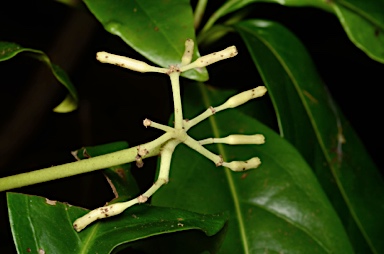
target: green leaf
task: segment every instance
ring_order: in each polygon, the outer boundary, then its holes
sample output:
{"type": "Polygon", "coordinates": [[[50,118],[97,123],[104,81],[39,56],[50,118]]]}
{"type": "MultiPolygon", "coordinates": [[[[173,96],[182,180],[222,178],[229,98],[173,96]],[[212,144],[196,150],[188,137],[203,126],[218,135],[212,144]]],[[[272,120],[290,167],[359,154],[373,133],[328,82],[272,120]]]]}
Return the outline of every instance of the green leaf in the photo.
{"type": "MultiPolygon", "coordinates": [[[[124,201],[126,201],[135,197],[139,194],[139,188],[137,184],[135,179],[131,173],[130,167],[130,163],[118,165],[103,170],[103,173],[111,187],[115,197],[109,204],[124,201]]],[[[98,156],[118,151],[128,148],[129,146],[127,142],[121,141],[102,145],[85,147],[72,152],[72,155],[78,160],[80,160],[98,156]]]]}
{"type": "Polygon", "coordinates": [[[193,230],[184,231],[157,236],[147,239],[135,242],[132,246],[133,249],[141,251],[144,253],[154,253],[158,254],[165,253],[163,254],[176,253],[190,254],[203,253],[217,253],[219,250],[224,239],[227,228],[227,223],[219,232],[214,235],[209,237],[201,231],[193,230]]]}
{"type": "MultiPolygon", "coordinates": [[[[261,167],[245,172],[233,172],[226,168],[221,167],[217,168],[212,162],[196,152],[184,146],[179,146],[176,150],[172,160],[169,184],[160,189],[152,198],[152,203],[158,205],[186,209],[201,213],[213,213],[223,211],[230,211],[230,217],[227,236],[223,244],[222,253],[333,253],[338,253],[341,249],[345,253],[352,253],[352,249],[340,221],[311,170],[294,147],[268,128],[257,121],[235,109],[231,109],[214,115],[191,130],[191,135],[197,139],[212,137],[223,137],[234,133],[250,134],[261,133],[265,135],[266,141],[264,145],[233,146],[223,145],[214,145],[207,148],[218,151],[225,161],[240,160],[246,160],[252,157],[259,156],[262,162],[261,167]]],[[[184,109],[186,118],[190,119],[210,106],[216,106],[225,101],[233,92],[215,90],[202,85],[186,86],[184,109]]]]}
{"type": "MultiPolygon", "coordinates": [[[[122,39],[130,46],[149,60],[163,67],[168,67],[171,65],[179,64],[184,51],[184,42],[189,38],[195,41],[195,33],[193,23],[193,15],[189,0],[176,0],[162,1],[152,0],[140,1],[124,0],[112,2],[107,0],[86,0],[84,1],[90,10],[103,25],[106,30],[111,33],[118,36],[122,39]]],[[[193,70],[186,72],[183,76],[195,80],[204,81],[208,79],[208,74],[205,68],[197,70],[193,70]]],[[[194,58],[199,56],[197,48],[195,45],[194,58]]]]}
{"type": "Polygon", "coordinates": [[[224,4],[217,10],[211,16],[202,30],[202,32],[205,32],[212,27],[215,22],[220,18],[226,15],[236,11],[250,4],[260,2],[275,3],[284,5],[289,6],[311,6],[323,9],[327,11],[332,11],[332,8],[327,4],[326,4],[324,0],[283,0],[285,1],[277,0],[229,0],[224,4]]]}
{"type": "Polygon", "coordinates": [[[366,53],[371,58],[379,62],[384,63],[384,1],[367,0],[363,1],[353,0],[345,0],[341,1],[337,1],[331,4],[343,27],[349,38],[355,45],[366,53]]]}
{"type": "Polygon", "coordinates": [[[8,42],[0,41],[0,62],[8,60],[14,57],[20,53],[24,52],[28,55],[37,59],[47,64],[47,65],[51,70],[53,74],[59,82],[63,85],[68,89],[69,93],[65,99],[54,109],[55,112],[62,113],[71,112],[77,108],[78,96],[75,88],[71,82],[67,74],[58,66],[50,62],[48,56],[43,52],[39,50],[21,47],[20,45],[13,43],[8,42]]]}
{"type": "Polygon", "coordinates": [[[378,171],[355,133],[335,104],[322,82],[309,55],[298,39],[284,27],[276,23],[263,20],[250,20],[234,25],[243,39],[266,85],[275,108],[279,124],[281,135],[293,143],[311,165],[341,218],[352,242],[357,252],[366,253],[370,252],[377,253],[384,253],[384,244],[381,238],[381,231],[384,226],[384,183],[378,171]]]}
{"type": "Polygon", "coordinates": [[[49,200],[40,197],[14,193],[7,193],[9,216],[13,237],[18,253],[40,253],[40,249],[47,253],[109,253],[118,246],[153,236],[175,232],[195,229],[204,232],[208,237],[216,234],[224,226],[227,216],[222,214],[208,215],[203,215],[177,209],[154,207],[146,205],[136,205],[118,216],[94,223],[88,228],[79,233],[73,229],[72,224],[74,220],[88,212],[88,210],[67,204],[49,200]]]}
{"type": "Polygon", "coordinates": [[[214,13],[207,22],[205,26],[202,30],[204,32],[208,31],[219,18],[238,10],[250,4],[258,2],[278,3],[287,6],[309,6],[322,9],[326,11],[335,13],[342,25],[349,38],[355,45],[366,53],[371,58],[379,62],[384,63],[384,1],[366,0],[337,0],[333,1],[315,0],[288,0],[284,1],[276,0],[229,0],[214,13]]]}

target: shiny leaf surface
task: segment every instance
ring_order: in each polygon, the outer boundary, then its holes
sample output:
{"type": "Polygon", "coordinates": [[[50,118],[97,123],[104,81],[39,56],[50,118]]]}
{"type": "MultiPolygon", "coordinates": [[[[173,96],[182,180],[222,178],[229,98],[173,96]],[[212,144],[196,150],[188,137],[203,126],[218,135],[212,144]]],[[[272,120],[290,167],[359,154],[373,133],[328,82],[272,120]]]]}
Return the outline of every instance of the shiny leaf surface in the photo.
{"type": "MultiPolygon", "coordinates": [[[[249,171],[236,173],[222,167],[217,167],[210,161],[196,152],[184,146],[179,146],[176,151],[172,160],[170,182],[156,193],[152,200],[153,204],[185,209],[202,213],[213,213],[223,211],[230,211],[230,218],[227,235],[220,253],[279,253],[288,251],[290,253],[330,253],[342,250],[346,253],[352,253],[352,249],[339,219],[322,190],[312,171],[300,155],[290,144],[259,122],[235,109],[216,114],[192,129],[190,133],[194,138],[199,139],[211,137],[222,137],[236,133],[249,134],[262,133],[265,137],[267,142],[263,145],[234,146],[222,145],[215,145],[207,147],[221,154],[225,161],[240,160],[246,160],[252,157],[259,156],[262,162],[261,167],[249,171]]],[[[225,101],[233,92],[216,90],[200,84],[186,87],[184,103],[185,118],[190,119],[210,106],[216,106],[225,101]]]]}
{"type": "MultiPolygon", "coordinates": [[[[84,1],[90,10],[103,25],[107,31],[120,37],[131,47],[151,61],[163,67],[167,67],[171,65],[179,64],[184,51],[184,42],[189,38],[195,41],[192,10],[189,1],[185,0],[160,1],[154,0],[139,1],[125,0],[112,3],[107,0],[86,0],[84,1]]],[[[188,78],[203,81],[208,80],[208,74],[205,68],[188,71],[182,75],[188,78]]],[[[194,59],[198,57],[197,47],[195,47],[194,59]]]]}
{"type": "Polygon", "coordinates": [[[72,224],[74,220],[88,212],[88,210],[63,203],[48,200],[41,197],[12,193],[7,193],[9,216],[14,240],[18,253],[109,253],[119,245],[131,243],[135,241],[158,235],[194,229],[204,232],[209,237],[219,232],[226,222],[226,215],[221,214],[211,215],[203,215],[182,210],[176,209],[156,207],[145,205],[134,206],[118,216],[94,223],[88,228],[78,233],[73,229],[72,224]]]}
{"type": "Polygon", "coordinates": [[[347,0],[345,1],[338,1],[332,4],[332,6],[350,40],[370,57],[379,62],[384,63],[384,1],[366,0],[367,1],[347,0]]]}
{"type": "Polygon", "coordinates": [[[258,2],[264,2],[281,4],[287,6],[309,6],[322,9],[326,11],[335,13],[342,25],[350,40],[359,48],[365,52],[368,56],[377,61],[384,63],[384,1],[367,0],[363,1],[359,0],[337,0],[333,1],[313,0],[289,0],[285,1],[273,0],[248,0],[244,1],[240,0],[231,0],[233,1],[228,1],[216,11],[208,21],[203,30],[206,31],[221,17],[238,10],[250,4],[258,2]]]}
{"type": "Polygon", "coordinates": [[[78,96],[75,88],[71,82],[67,74],[58,66],[52,63],[48,57],[44,52],[35,49],[25,48],[17,44],[13,43],[0,41],[0,62],[8,60],[14,57],[20,53],[23,53],[35,58],[45,63],[51,70],[53,74],[59,82],[67,88],[69,92],[68,96],[64,100],[64,101],[57,106],[54,110],[55,112],[62,113],[71,112],[77,108],[78,96]]]}
{"type": "Polygon", "coordinates": [[[211,28],[214,23],[220,18],[226,15],[236,11],[250,4],[260,2],[275,3],[284,5],[289,6],[311,6],[323,9],[327,11],[331,11],[332,10],[328,4],[321,0],[287,0],[283,1],[279,0],[228,0],[218,9],[217,9],[209,19],[203,29],[204,32],[211,28]]]}
{"type": "Polygon", "coordinates": [[[313,63],[305,49],[298,39],[286,29],[277,23],[263,20],[250,20],[237,24],[235,27],[243,38],[254,61],[268,89],[277,114],[281,135],[294,144],[314,169],[325,190],[342,219],[356,250],[366,253],[379,253],[384,252],[384,245],[379,234],[384,226],[383,213],[384,215],[384,183],[375,166],[355,133],[335,104],[316,71],[313,63]]]}

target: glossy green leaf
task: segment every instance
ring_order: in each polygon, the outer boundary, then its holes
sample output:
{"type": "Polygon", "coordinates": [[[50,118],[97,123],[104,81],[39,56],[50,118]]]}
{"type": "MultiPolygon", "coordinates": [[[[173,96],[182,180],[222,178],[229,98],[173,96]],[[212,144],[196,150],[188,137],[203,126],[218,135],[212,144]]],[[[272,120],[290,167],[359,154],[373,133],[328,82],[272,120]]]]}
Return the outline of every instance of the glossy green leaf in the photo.
{"type": "Polygon", "coordinates": [[[368,0],[337,0],[333,1],[317,0],[288,0],[284,1],[276,0],[229,0],[214,13],[207,23],[202,31],[205,32],[221,17],[238,10],[252,3],[261,2],[276,3],[288,6],[309,6],[319,8],[336,14],[349,38],[356,46],[365,52],[368,56],[377,61],[384,63],[384,1],[368,0]]]}
{"type": "MultiPolygon", "coordinates": [[[[122,39],[130,46],[149,60],[163,67],[177,64],[181,62],[181,58],[184,52],[184,44],[186,39],[190,38],[196,41],[193,23],[193,15],[189,0],[178,0],[162,1],[152,0],[140,1],[124,0],[112,2],[107,0],[86,0],[84,1],[90,10],[103,25],[107,31],[118,36],[122,39]]],[[[182,75],[188,78],[201,81],[208,80],[208,74],[205,68],[202,69],[189,71],[182,75]]],[[[197,47],[195,47],[194,59],[198,57],[197,47]]]]}
{"type": "MultiPolygon", "coordinates": [[[[119,165],[104,169],[103,173],[111,187],[115,197],[109,204],[117,202],[126,201],[135,197],[139,194],[139,188],[134,178],[131,173],[130,167],[131,163],[126,163],[128,164],[119,165]]],[[[106,154],[118,151],[125,149],[129,147],[127,142],[121,141],[102,145],[85,147],[72,152],[73,156],[78,160],[86,159],[88,158],[106,154]]]]}
{"type": "MultiPolygon", "coordinates": [[[[230,211],[230,218],[227,235],[220,253],[337,253],[341,250],[345,253],[352,253],[352,249],[342,225],[338,217],[321,188],[310,168],[293,146],[261,123],[235,109],[231,109],[214,115],[191,130],[190,134],[197,139],[212,137],[223,137],[235,133],[250,134],[261,133],[265,135],[266,141],[264,145],[233,146],[223,145],[215,145],[208,147],[222,155],[225,161],[240,160],[246,160],[252,157],[259,156],[262,162],[261,167],[245,172],[233,172],[223,167],[217,167],[210,161],[196,152],[184,146],[179,146],[176,150],[172,160],[169,184],[165,186],[154,195],[152,200],[153,204],[186,209],[202,213],[213,213],[223,211],[230,211]]],[[[187,86],[185,92],[184,107],[185,117],[190,119],[210,106],[215,106],[225,101],[233,92],[216,90],[202,85],[187,86]]]]}
{"type": "Polygon", "coordinates": [[[331,4],[350,40],[370,57],[379,62],[384,63],[384,1],[368,0],[363,1],[357,0],[344,0],[342,1],[337,1],[331,4]]]}
{"type": "Polygon", "coordinates": [[[67,88],[69,92],[68,96],[64,100],[64,101],[57,106],[54,110],[55,112],[62,113],[71,112],[77,108],[78,96],[75,88],[71,82],[67,74],[58,66],[52,63],[51,62],[48,57],[45,53],[39,50],[21,47],[20,45],[13,43],[0,41],[0,62],[8,60],[14,57],[20,53],[26,53],[30,56],[35,58],[47,64],[47,65],[51,70],[53,74],[59,82],[67,88]]]}
{"type": "Polygon", "coordinates": [[[262,20],[250,20],[239,23],[235,27],[243,38],[252,57],[266,85],[275,108],[282,136],[294,144],[314,169],[320,181],[344,223],[355,249],[363,252],[384,253],[384,245],[380,233],[384,225],[384,220],[382,216],[384,212],[384,183],[375,166],[355,133],[335,104],[322,82],[311,59],[303,46],[295,36],[282,26],[273,22],[262,20]]]}
{"type": "Polygon", "coordinates": [[[219,232],[214,235],[209,237],[201,231],[193,230],[183,231],[169,234],[165,234],[136,242],[132,244],[132,248],[136,250],[142,251],[144,253],[165,254],[174,253],[190,254],[203,253],[209,253],[213,254],[218,252],[224,239],[227,228],[227,223],[219,232]]]}
{"type": "Polygon", "coordinates": [[[119,245],[126,244],[153,236],[175,232],[195,229],[204,232],[208,237],[216,234],[224,226],[227,216],[222,214],[208,215],[203,215],[182,210],[141,205],[134,206],[118,216],[94,223],[88,228],[78,233],[73,229],[72,224],[74,220],[88,212],[88,210],[67,204],[49,200],[40,197],[14,193],[7,193],[8,206],[10,222],[14,240],[18,253],[58,253],[98,253],[102,254],[109,253],[119,245]]]}
{"type": "Polygon", "coordinates": [[[216,21],[220,18],[226,15],[236,11],[250,4],[260,2],[275,3],[284,5],[289,6],[311,6],[323,9],[327,11],[332,11],[332,8],[327,4],[326,4],[324,0],[283,0],[285,1],[277,0],[227,0],[222,6],[213,13],[202,30],[204,32],[211,28],[216,21]]]}

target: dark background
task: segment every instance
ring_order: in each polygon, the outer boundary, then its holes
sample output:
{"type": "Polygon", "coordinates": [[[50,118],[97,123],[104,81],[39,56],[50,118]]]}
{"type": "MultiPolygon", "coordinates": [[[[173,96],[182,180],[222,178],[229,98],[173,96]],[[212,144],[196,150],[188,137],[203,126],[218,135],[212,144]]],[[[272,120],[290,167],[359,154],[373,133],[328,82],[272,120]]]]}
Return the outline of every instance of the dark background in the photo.
{"type": "MultiPolygon", "coordinates": [[[[124,140],[134,145],[149,141],[158,136],[160,132],[142,127],[142,120],[147,117],[158,122],[167,122],[172,110],[171,91],[168,78],[163,75],[139,74],[112,66],[99,64],[95,59],[96,52],[103,50],[143,60],[141,56],[124,44],[121,39],[105,32],[103,28],[88,12],[84,6],[74,9],[52,1],[5,1],[0,8],[0,40],[14,42],[26,47],[44,50],[53,61],[67,71],[80,96],[80,106],[77,111],[66,114],[58,114],[51,111],[66,96],[66,90],[57,83],[45,65],[23,55],[0,63],[0,177],[73,161],[70,151],[86,146],[101,144],[124,140]],[[150,102],[143,104],[143,98],[150,102]]],[[[379,119],[382,115],[380,86],[383,82],[384,66],[373,61],[351,43],[334,15],[313,8],[290,8],[269,4],[257,4],[250,17],[278,20],[300,38],[309,51],[323,79],[336,101],[359,135],[382,173],[384,164],[381,159],[384,139],[380,134],[383,125],[379,119]]],[[[113,196],[99,171],[78,176],[14,190],[18,192],[44,196],[50,199],[64,201],[77,205],[91,208],[102,205],[113,196]]],[[[245,80],[240,80],[227,69],[228,65],[218,63],[208,68],[212,83],[241,90],[261,84],[253,64],[246,54],[239,54],[243,68],[245,80]],[[246,80],[248,73],[252,73],[254,80],[250,82],[246,80]]],[[[2,253],[13,253],[14,249],[7,219],[5,193],[0,193],[0,238],[2,253]]],[[[152,184],[156,162],[154,158],[146,161],[144,168],[133,170],[143,190],[152,184]]],[[[230,34],[214,45],[202,50],[203,54],[235,44],[241,52],[246,52],[245,46],[236,34],[230,34]]],[[[217,3],[209,3],[206,17],[218,7],[217,3]]],[[[184,79],[182,83],[190,82],[184,79]]]]}

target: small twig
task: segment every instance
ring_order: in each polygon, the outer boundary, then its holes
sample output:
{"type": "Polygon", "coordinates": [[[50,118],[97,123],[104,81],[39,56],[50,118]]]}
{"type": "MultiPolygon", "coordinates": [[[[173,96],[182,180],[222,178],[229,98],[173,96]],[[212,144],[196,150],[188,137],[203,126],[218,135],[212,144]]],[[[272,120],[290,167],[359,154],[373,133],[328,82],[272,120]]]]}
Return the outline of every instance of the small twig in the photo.
{"type": "Polygon", "coordinates": [[[179,78],[180,74],[179,72],[174,72],[170,74],[170,78],[171,80],[173,97],[174,105],[175,125],[175,129],[183,129],[183,116],[181,99],[180,90],[179,78]]]}
{"type": "Polygon", "coordinates": [[[160,151],[160,146],[173,137],[173,133],[165,133],[157,139],[142,145],[107,154],[94,157],[88,159],[51,167],[34,171],[1,178],[0,179],[0,191],[2,191],[49,181],[68,177],[84,173],[98,170],[135,161],[137,150],[140,147],[147,149],[148,153],[142,159],[158,155],[160,151]]]}
{"type": "Polygon", "coordinates": [[[265,142],[265,138],[264,136],[260,134],[248,135],[238,135],[234,134],[236,135],[230,135],[224,138],[209,138],[202,140],[198,141],[200,145],[204,145],[216,143],[222,143],[231,145],[252,144],[264,144],[265,142]]]}
{"type": "Polygon", "coordinates": [[[174,129],[172,127],[157,123],[152,121],[148,119],[146,119],[143,121],[143,125],[146,127],[152,127],[157,129],[162,130],[166,132],[173,132],[174,129]]]}
{"type": "Polygon", "coordinates": [[[142,73],[149,72],[165,73],[169,70],[168,69],[151,66],[144,62],[133,59],[126,57],[109,53],[105,52],[98,52],[96,55],[96,59],[101,62],[103,63],[107,63],[116,65],[125,68],[142,73]]]}
{"type": "Polygon", "coordinates": [[[235,56],[238,54],[237,50],[235,46],[232,46],[218,52],[212,53],[208,55],[203,56],[197,59],[193,62],[187,65],[180,67],[180,72],[182,72],[195,68],[200,68],[205,67],[216,62],[230,58],[235,56]]]}
{"type": "Polygon", "coordinates": [[[120,214],[128,208],[136,204],[144,203],[164,184],[168,183],[169,177],[169,172],[170,164],[173,152],[175,148],[179,142],[174,140],[167,143],[163,148],[162,153],[162,157],[160,167],[160,173],[158,178],[156,182],[143,194],[131,200],[124,202],[116,203],[111,205],[98,208],[91,211],[85,215],[75,220],[73,224],[74,229],[78,232],[82,230],[90,224],[97,220],[106,218],[120,214]]]}
{"type": "Polygon", "coordinates": [[[192,60],[194,47],[194,43],[192,39],[187,39],[185,43],[185,50],[182,58],[181,65],[182,66],[189,64],[192,60]]]}
{"type": "Polygon", "coordinates": [[[263,86],[259,86],[259,87],[248,90],[233,96],[226,101],[226,102],[219,106],[215,107],[211,107],[209,108],[201,114],[194,118],[190,120],[186,121],[184,121],[184,127],[186,131],[200,122],[204,120],[212,115],[225,109],[237,107],[249,101],[249,100],[263,96],[267,91],[267,89],[263,86]]]}

